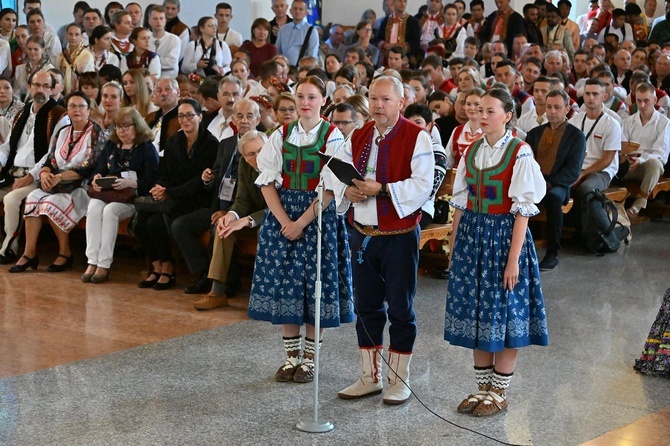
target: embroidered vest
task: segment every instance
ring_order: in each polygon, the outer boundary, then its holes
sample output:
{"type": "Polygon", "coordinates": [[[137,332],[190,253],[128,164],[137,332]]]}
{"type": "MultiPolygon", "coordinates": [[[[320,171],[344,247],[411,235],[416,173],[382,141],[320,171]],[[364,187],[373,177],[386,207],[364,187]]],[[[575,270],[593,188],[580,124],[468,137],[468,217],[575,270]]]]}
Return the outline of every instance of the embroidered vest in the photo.
{"type": "Polygon", "coordinates": [[[329,136],[336,127],[325,120],[320,125],[315,142],[307,146],[298,146],[288,142],[287,138],[298,124],[296,121],[284,125],[282,130],[283,134],[282,157],[283,161],[282,176],[282,187],[286,189],[309,191],[314,191],[318,185],[319,181],[319,175],[323,166],[323,162],[322,158],[318,156],[317,152],[324,148],[329,136]]]}
{"type": "Polygon", "coordinates": [[[466,154],[466,172],[465,176],[469,192],[467,208],[477,213],[496,214],[504,214],[509,213],[513,203],[508,193],[510,187],[515,160],[519,149],[523,144],[520,139],[513,137],[508,143],[503,157],[499,163],[486,169],[478,169],[475,165],[475,158],[483,142],[483,138],[473,144],[466,154]]]}
{"type": "MultiPolygon", "coordinates": [[[[392,130],[387,134],[385,138],[379,141],[376,168],[376,181],[383,183],[391,183],[406,180],[412,176],[411,161],[418,136],[422,129],[401,116],[392,130]]],[[[376,202],[379,231],[397,231],[411,228],[417,224],[421,217],[421,210],[419,209],[402,219],[397,214],[390,197],[382,197],[376,196],[376,202]]],[[[364,172],[368,164],[374,131],[374,120],[365,124],[361,129],[354,131],[351,137],[352,145],[353,162],[359,172],[364,172]]],[[[348,215],[349,222],[353,225],[353,209],[350,209],[348,215]]]]}

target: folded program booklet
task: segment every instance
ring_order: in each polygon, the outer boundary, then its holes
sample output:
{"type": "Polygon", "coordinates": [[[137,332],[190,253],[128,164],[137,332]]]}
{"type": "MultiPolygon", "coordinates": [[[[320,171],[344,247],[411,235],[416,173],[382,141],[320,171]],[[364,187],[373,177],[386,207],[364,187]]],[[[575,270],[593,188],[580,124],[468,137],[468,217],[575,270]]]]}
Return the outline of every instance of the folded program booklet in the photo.
{"type": "Polygon", "coordinates": [[[324,160],[328,167],[342,183],[349,185],[353,185],[353,179],[364,181],[363,176],[358,171],[352,163],[343,161],[337,158],[318,152],[318,155],[324,160]]]}

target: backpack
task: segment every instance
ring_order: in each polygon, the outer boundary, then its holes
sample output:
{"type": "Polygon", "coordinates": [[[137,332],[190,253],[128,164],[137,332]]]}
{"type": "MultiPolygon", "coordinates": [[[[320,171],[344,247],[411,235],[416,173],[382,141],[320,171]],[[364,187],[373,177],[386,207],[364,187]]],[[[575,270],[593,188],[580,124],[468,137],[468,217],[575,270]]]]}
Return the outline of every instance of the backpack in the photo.
{"type": "Polygon", "coordinates": [[[593,190],[586,195],[581,220],[583,242],[588,250],[599,255],[607,253],[615,252],[619,249],[621,242],[625,240],[629,234],[629,230],[618,222],[618,213],[616,205],[598,190],[593,190]]]}

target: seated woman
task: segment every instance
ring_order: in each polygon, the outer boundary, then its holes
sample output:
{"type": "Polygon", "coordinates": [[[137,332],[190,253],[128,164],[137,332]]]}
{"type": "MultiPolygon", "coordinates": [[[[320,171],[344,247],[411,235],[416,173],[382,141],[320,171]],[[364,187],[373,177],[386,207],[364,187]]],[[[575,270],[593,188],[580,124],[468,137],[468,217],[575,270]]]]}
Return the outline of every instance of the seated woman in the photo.
{"type": "Polygon", "coordinates": [[[152,288],[156,290],[165,290],[171,288],[176,278],[173,268],[171,247],[168,226],[169,222],[180,216],[211,205],[211,194],[202,185],[201,175],[204,170],[213,167],[218,148],[218,140],[201,125],[202,111],[199,103],[192,98],[181,100],[178,106],[178,118],[181,128],[179,132],[167,140],[158,182],[149,191],[154,200],[159,201],[172,200],[173,204],[167,213],[139,211],[135,228],[135,233],[152,266],[149,276],[137,285],[141,288],[152,288]]]}
{"type": "MultiPolygon", "coordinates": [[[[273,107],[279,126],[284,125],[289,123],[298,119],[297,108],[294,95],[288,93],[281,93],[274,102],[274,107],[273,107]]],[[[267,129],[273,131],[276,129],[267,129]]]]}
{"type": "Polygon", "coordinates": [[[235,78],[239,79],[242,84],[243,92],[242,96],[246,97],[251,88],[257,86],[257,82],[253,80],[249,79],[250,72],[246,61],[241,59],[237,59],[231,64],[232,74],[235,78]]]}
{"type": "Polygon", "coordinates": [[[261,64],[265,61],[272,59],[277,53],[277,47],[270,42],[269,37],[272,30],[269,22],[264,18],[256,18],[252,24],[251,29],[251,40],[245,40],[240,48],[249,52],[251,58],[250,71],[254,77],[258,77],[261,64]]]}
{"type": "Polygon", "coordinates": [[[104,128],[108,135],[113,131],[115,119],[117,114],[122,109],[123,88],[118,82],[112,81],[107,83],[102,87],[101,100],[101,106],[102,112],[98,123],[104,128]]]}
{"type": "Polygon", "coordinates": [[[125,73],[129,69],[135,68],[138,69],[146,69],[153,79],[159,79],[161,72],[161,67],[160,56],[156,53],[148,50],[152,36],[151,32],[147,29],[139,27],[134,28],[129,38],[130,42],[134,45],[134,49],[128,54],[120,60],[120,70],[125,73]]]}
{"type": "Polygon", "coordinates": [[[118,67],[120,62],[117,55],[110,51],[112,44],[112,39],[113,35],[111,29],[106,26],[101,25],[94,28],[92,33],[89,37],[89,45],[88,50],[94,57],[95,71],[100,71],[101,68],[106,65],[112,65],[118,67]]]}
{"type": "MultiPolygon", "coordinates": [[[[116,113],[114,119],[114,127],[100,157],[97,161],[91,186],[97,193],[101,190],[95,180],[100,177],[113,176],[119,177],[112,187],[117,190],[133,188],[139,196],[148,195],[150,189],[155,183],[158,177],[158,154],[152,142],[153,134],[145,122],[134,108],[126,107],[116,113]]],[[[120,220],[131,218],[136,213],[132,203],[120,202],[106,202],[92,197],[88,206],[86,225],[86,254],[89,266],[81,277],[83,282],[102,283],[108,279],[120,220]]],[[[118,94],[116,88],[107,83],[106,88],[118,94]]]]}
{"type": "Polygon", "coordinates": [[[132,106],[136,108],[142,117],[146,117],[150,113],[159,109],[151,101],[149,90],[144,75],[146,70],[142,69],[130,69],[124,73],[122,78],[124,94],[123,106],[132,106]]]}
{"type": "Polygon", "coordinates": [[[89,200],[86,190],[82,186],[82,181],[91,175],[95,160],[105,144],[105,135],[100,126],[89,120],[90,104],[86,95],[81,92],[74,92],[66,97],[67,113],[72,123],[60,130],[39,175],[41,189],[36,189],[27,196],[24,209],[26,243],[23,255],[9,271],[13,273],[22,272],[29,268],[37,269],[39,262],[37,255],[37,243],[43,220],[46,216],[57,237],[59,245],[59,254],[53,264],[48,267],[48,272],[62,272],[73,264],[69,242],[69,233],[85,215],[89,200]]]}
{"type": "Polygon", "coordinates": [[[100,103],[101,83],[100,77],[96,71],[82,72],[78,77],[78,90],[86,94],[92,102],[94,108],[98,108],[98,104],[100,103]]]}
{"type": "Polygon", "coordinates": [[[58,57],[56,65],[59,70],[64,73],[64,90],[66,94],[81,88],[77,87],[77,76],[82,73],[93,71],[95,70],[95,59],[92,53],[86,50],[82,42],[82,28],[78,25],[72,22],[67,28],[67,37],[68,45],[58,57]]]}
{"type": "Polygon", "coordinates": [[[43,39],[37,36],[32,36],[28,38],[25,49],[27,56],[26,62],[16,67],[14,82],[14,91],[20,99],[24,100],[28,94],[28,82],[32,74],[39,71],[47,71],[54,68],[45,52],[45,43],[43,39]]]}

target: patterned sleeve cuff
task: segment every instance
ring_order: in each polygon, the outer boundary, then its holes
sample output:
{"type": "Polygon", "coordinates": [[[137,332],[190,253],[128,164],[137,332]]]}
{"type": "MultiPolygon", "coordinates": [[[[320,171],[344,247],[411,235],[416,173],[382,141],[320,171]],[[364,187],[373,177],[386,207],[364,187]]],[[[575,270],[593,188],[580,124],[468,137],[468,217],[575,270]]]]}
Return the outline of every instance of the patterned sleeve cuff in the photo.
{"type": "Polygon", "coordinates": [[[535,204],[531,203],[514,203],[510,212],[513,214],[521,213],[520,214],[525,217],[532,217],[539,214],[540,212],[539,208],[535,204]]]}
{"type": "Polygon", "coordinates": [[[449,205],[457,209],[462,210],[467,210],[467,206],[464,206],[454,201],[449,201],[449,205]]]}

